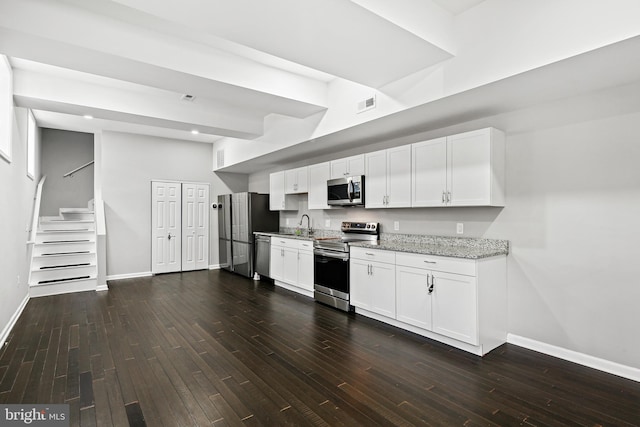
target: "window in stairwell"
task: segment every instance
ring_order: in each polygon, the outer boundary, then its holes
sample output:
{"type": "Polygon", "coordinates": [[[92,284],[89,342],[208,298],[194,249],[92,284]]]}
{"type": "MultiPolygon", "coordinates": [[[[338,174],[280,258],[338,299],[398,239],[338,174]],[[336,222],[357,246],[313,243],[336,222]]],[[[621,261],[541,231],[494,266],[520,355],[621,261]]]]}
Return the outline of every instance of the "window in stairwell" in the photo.
{"type": "Polygon", "coordinates": [[[13,107],[13,88],[11,67],[6,56],[0,54],[0,156],[9,162],[11,161],[12,133],[13,107]]]}
{"type": "Polygon", "coordinates": [[[35,174],[35,148],[36,144],[37,128],[35,119],[33,113],[31,109],[29,109],[28,112],[27,140],[27,176],[34,180],[35,174]]]}

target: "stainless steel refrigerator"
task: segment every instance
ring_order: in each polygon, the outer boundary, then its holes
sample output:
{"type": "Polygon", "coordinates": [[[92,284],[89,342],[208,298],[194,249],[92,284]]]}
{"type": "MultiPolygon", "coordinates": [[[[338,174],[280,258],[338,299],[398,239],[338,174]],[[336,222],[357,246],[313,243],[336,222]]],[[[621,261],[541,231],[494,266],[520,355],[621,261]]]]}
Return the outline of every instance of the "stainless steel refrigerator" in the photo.
{"type": "Polygon", "coordinates": [[[253,261],[254,255],[254,232],[260,231],[267,232],[279,232],[279,211],[269,211],[269,194],[263,194],[243,192],[218,196],[219,255],[221,267],[225,269],[252,278],[254,271],[253,261]]]}

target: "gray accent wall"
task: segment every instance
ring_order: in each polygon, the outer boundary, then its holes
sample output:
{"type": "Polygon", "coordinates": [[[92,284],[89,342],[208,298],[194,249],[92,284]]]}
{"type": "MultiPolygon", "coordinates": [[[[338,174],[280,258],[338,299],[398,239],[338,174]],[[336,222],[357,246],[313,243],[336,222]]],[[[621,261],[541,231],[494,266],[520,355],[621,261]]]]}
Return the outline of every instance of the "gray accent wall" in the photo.
{"type": "MultiPolygon", "coordinates": [[[[210,201],[218,200],[216,195],[247,190],[247,175],[226,174],[222,179],[212,172],[212,159],[213,153],[211,144],[176,140],[114,132],[104,132],[101,136],[101,154],[95,157],[101,158],[102,194],[105,206],[107,237],[107,276],[113,276],[149,274],[151,270],[151,180],[206,182],[210,184],[210,201]]],[[[218,248],[217,211],[210,210],[210,265],[218,265],[218,248]]]]}
{"type": "Polygon", "coordinates": [[[41,216],[58,216],[60,208],[86,208],[89,200],[94,199],[94,166],[91,165],[66,178],[63,175],[89,162],[94,160],[94,134],[52,129],[42,128],[42,173],[47,176],[43,192],[41,216]]]}
{"type": "MultiPolygon", "coordinates": [[[[640,112],[611,116],[524,131],[507,132],[506,157],[506,208],[494,208],[339,209],[308,212],[306,195],[300,197],[298,212],[281,213],[281,226],[295,226],[304,212],[311,216],[314,227],[323,229],[325,220],[331,220],[331,229],[338,229],[342,220],[380,221],[383,232],[393,232],[394,221],[399,221],[401,233],[411,233],[455,236],[456,222],[464,223],[464,236],[506,239],[512,244],[508,259],[508,288],[509,332],[515,335],[635,368],[640,368],[640,341],[638,337],[640,290],[638,260],[639,255],[640,229],[636,223],[640,213],[640,112]]],[[[268,190],[268,172],[250,175],[250,191],[268,190]]]]}
{"type": "Polygon", "coordinates": [[[40,148],[39,137],[36,138],[36,166],[34,179],[28,178],[26,163],[27,119],[27,110],[23,108],[14,108],[14,113],[12,127],[12,158],[10,162],[0,156],[0,236],[0,303],[0,341],[5,338],[12,319],[28,294],[29,252],[27,243],[29,236],[35,191],[40,177],[40,148]]]}

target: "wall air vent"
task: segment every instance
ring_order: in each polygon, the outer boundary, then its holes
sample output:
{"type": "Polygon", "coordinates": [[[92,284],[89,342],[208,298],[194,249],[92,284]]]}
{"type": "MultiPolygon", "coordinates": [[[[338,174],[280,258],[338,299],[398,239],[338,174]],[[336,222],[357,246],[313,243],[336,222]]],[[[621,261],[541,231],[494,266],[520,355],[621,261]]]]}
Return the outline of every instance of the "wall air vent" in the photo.
{"type": "Polygon", "coordinates": [[[377,103],[375,94],[357,103],[357,113],[360,113],[376,108],[377,103]]]}
{"type": "Polygon", "coordinates": [[[190,102],[194,100],[196,96],[188,94],[183,94],[181,98],[182,101],[190,102]]]}
{"type": "Polygon", "coordinates": [[[224,167],[224,149],[221,149],[217,151],[217,160],[216,165],[217,163],[217,168],[221,168],[224,167]]]}

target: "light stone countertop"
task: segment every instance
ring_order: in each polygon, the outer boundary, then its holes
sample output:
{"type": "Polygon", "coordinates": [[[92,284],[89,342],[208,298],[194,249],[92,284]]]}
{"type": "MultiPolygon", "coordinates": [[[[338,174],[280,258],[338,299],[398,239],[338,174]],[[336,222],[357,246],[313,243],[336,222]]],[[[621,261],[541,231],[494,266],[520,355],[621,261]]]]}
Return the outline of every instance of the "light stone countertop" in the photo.
{"type": "Polygon", "coordinates": [[[503,255],[507,255],[509,251],[509,240],[504,240],[473,238],[401,234],[383,233],[380,240],[377,244],[366,242],[352,244],[352,246],[374,249],[429,255],[471,259],[479,259],[503,255]]]}
{"type": "MultiPolygon", "coordinates": [[[[351,246],[382,250],[429,255],[471,259],[479,259],[509,254],[509,240],[439,236],[386,233],[382,233],[379,242],[375,243],[369,242],[359,242],[351,243],[351,246]]],[[[341,232],[333,230],[316,230],[312,236],[294,235],[294,229],[283,229],[280,233],[270,232],[257,232],[253,233],[298,240],[312,240],[329,237],[341,237],[341,232]]]]}

